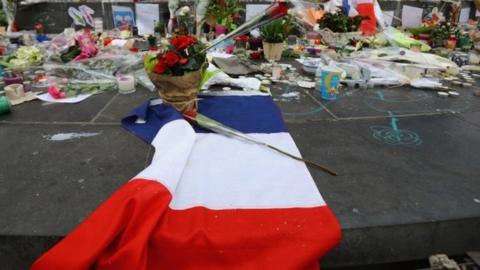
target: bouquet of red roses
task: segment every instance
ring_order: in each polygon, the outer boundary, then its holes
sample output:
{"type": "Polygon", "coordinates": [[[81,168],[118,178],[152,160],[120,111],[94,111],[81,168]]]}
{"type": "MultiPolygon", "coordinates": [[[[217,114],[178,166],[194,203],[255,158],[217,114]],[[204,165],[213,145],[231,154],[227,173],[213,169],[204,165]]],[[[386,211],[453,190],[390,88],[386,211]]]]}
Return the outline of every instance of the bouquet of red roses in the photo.
{"type": "Polygon", "coordinates": [[[206,67],[206,54],[204,50],[205,46],[193,36],[184,35],[181,35],[170,38],[168,45],[155,55],[147,55],[144,59],[144,65],[150,79],[157,89],[160,96],[166,104],[170,104],[180,111],[196,110],[197,104],[197,97],[200,87],[203,71],[206,67]]]}
{"type": "Polygon", "coordinates": [[[175,76],[181,76],[186,73],[199,70],[203,65],[205,63],[206,55],[202,50],[206,47],[200,42],[199,42],[195,36],[183,35],[171,37],[167,48],[156,55],[149,55],[145,57],[144,64],[147,72],[159,74],[163,74],[175,76]]]}

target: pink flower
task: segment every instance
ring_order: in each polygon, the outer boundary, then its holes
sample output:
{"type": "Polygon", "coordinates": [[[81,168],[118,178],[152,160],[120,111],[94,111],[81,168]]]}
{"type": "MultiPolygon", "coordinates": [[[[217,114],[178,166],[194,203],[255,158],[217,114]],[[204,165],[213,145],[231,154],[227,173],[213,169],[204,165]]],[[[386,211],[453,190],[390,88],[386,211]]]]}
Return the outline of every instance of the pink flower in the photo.
{"type": "Polygon", "coordinates": [[[48,88],[48,93],[55,99],[60,99],[65,98],[65,94],[59,90],[59,88],[55,85],[57,84],[51,84],[48,88]]]}

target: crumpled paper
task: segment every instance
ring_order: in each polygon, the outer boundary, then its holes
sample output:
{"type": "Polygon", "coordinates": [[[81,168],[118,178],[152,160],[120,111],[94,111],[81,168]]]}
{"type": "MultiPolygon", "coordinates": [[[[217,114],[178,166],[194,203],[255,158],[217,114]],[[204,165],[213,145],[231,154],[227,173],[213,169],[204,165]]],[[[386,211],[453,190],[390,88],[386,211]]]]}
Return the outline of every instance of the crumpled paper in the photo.
{"type": "Polygon", "coordinates": [[[210,64],[204,75],[201,86],[201,89],[205,90],[210,88],[212,86],[217,84],[235,87],[242,88],[247,88],[253,90],[259,90],[261,85],[261,81],[256,78],[233,78],[228,75],[220,69],[215,66],[210,64]]]}

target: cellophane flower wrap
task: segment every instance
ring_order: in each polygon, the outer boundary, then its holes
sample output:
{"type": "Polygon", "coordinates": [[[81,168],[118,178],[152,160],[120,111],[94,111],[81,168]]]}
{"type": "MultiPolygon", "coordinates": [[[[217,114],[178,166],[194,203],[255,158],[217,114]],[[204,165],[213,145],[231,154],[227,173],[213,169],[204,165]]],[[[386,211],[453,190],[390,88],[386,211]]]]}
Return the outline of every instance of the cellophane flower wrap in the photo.
{"type": "Polygon", "coordinates": [[[174,36],[170,39],[166,48],[162,48],[158,54],[154,55],[149,54],[144,57],[144,66],[150,79],[157,88],[160,96],[165,102],[170,104],[180,111],[195,110],[197,105],[196,98],[197,97],[203,72],[206,66],[206,55],[204,51],[205,46],[193,36],[185,35],[174,36]]]}

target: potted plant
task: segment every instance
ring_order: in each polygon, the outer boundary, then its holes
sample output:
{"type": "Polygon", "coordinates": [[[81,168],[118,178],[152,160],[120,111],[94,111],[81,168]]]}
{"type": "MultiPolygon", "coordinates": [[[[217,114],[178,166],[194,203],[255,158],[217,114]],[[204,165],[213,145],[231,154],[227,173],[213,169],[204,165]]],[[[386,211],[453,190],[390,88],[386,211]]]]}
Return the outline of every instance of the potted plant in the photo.
{"type": "Polygon", "coordinates": [[[443,46],[450,49],[455,49],[457,41],[460,36],[460,30],[457,26],[448,22],[446,23],[441,23],[436,25],[432,30],[430,35],[432,40],[432,47],[436,47],[443,46]]]}
{"type": "Polygon", "coordinates": [[[144,61],[144,66],[149,77],[158,90],[160,96],[164,102],[171,105],[181,112],[191,111],[195,111],[197,107],[197,97],[203,72],[206,67],[206,53],[203,51],[205,47],[195,36],[183,35],[172,37],[167,43],[165,48],[162,48],[158,54],[150,54],[145,56],[144,61]]]}
{"type": "Polygon", "coordinates": [[[235,19],[237,19],[244,10],[239,1],[235,0],[214,0],[209,6],[206,13],[206,22],[215,27],[215,33],[217,37],[222,34],[226,34],[230,30],[234,30],[237,26],[235,23],[235,19]]]}
{"type": "Polygon", "coordinates": [[[265,59],[272,61],[277,61],[281,59],[283,48],[284,43],[293,27],[293,20],[291,16],[287,16],[276,20],[260,28],[261,36],[263,40],[263,46],[265,59]]]}
{"type": "Polygon", "coordinates": [[[166,33],[166,26],[164,22],[159,21],[155,21],[154,24],[154,31],[157,36],[158,34],[158,37],[165,37],[166,33]]]}

